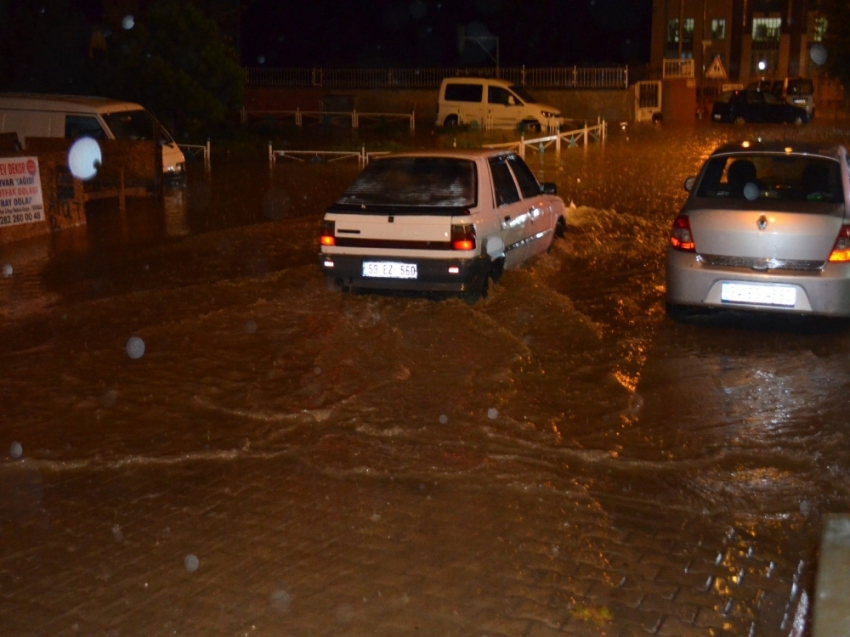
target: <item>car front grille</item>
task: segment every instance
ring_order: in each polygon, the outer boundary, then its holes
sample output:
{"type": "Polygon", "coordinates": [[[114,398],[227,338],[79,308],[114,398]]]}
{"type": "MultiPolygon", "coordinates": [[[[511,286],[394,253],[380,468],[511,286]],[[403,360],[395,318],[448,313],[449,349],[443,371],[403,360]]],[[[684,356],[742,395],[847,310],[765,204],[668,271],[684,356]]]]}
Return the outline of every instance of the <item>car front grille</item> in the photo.
{"type": "Polygon", "coordinates": [[[794,260],[763,258],[737,257],[704,254],[700,254],[696,257],[699,262],[710,266],[746,268],[758,271],[785,270],[792,271],[817,271],[824,269],[825,261],[794,260]]]}

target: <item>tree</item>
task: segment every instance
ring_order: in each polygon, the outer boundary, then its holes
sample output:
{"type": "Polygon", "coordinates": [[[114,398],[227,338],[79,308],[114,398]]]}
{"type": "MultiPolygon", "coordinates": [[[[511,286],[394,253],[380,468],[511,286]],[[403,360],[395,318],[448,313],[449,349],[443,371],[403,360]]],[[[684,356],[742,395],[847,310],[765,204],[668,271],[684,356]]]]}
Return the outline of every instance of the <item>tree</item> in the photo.
{"type": "Polygon", "coordinates": [[[150,5],[144,15],[132,20],[125,18],[109,39],[103,82],[103,90],[114,96],[142,103],[153,112],[179,136],[204,134],[241,106],[246,78],[237,58],[237,54],[217,24],[193,4],[167,0],[150,5]]]}
{"type": "Polygon", "coordinates": [[[824,67],[829,76],[839,80],[846,87],[850,87],[850,3],[846,0],[820,0],[817,8],[827,22],[826,32],[822,43],[827,53],[827,57],[824,67]]]}

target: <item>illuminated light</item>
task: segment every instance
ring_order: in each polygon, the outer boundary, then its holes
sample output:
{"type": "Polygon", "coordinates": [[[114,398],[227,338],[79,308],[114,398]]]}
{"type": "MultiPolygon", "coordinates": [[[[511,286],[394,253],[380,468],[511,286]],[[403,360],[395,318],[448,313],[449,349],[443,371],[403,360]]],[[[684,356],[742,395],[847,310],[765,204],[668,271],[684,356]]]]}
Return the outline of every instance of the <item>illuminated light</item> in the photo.
{"type": "Polygon", "coordinates": [[[790,147],[785,147],[784,151],[787,153],[789,153],[793,152],[793,149],[790,147]]]}
{"type": "Polygon", "coordinates": [[[460,270],[461,269],[457,266],[449,266],[448,271],[451,274],[459,274],[460,270]]]}
{"type": "Polygon", "coordinates": [[[759,70],[763,71],[767,68],[767,64],[766,61],[762,60],[760,62],[759,60],[758,66],[759,70]]]}
{"type": "Polygon", "coordinates": [[[320,239],[320,244],[323,246],[335,246],[335,221],[329,220],[323,221],[320,239]]]}
{"type": "Polygon", "coordinates": [[[468,224],[457,224],[451,226],[451,234],[450,238],[452,249],[455,250],[467,251],[475,249],[476,245],[476,233],[474,225],[468,224]]]}
{"type": "Polygon", "coordinates": [[[828,260],[830,262],[850,262],[850,225],[843,225],[840,231],[828,260]]]}
{"type": "Polygon", "coordinates": [[[695,252],[695,243],[687,216],[681,215],[675,219],[670,235],[670,245],[673,249],[685,252],[695,252]]]}
{"type": "Polygon", "coordinates": [[[742,147],[745,148],[749,148],[751,144],[750,143],[749,141],[746,141],[742,142],[742,147]]]}
{"type": "Polygon", "coordinates": [[[323,264],[325,268],[332,268],[335,266],[334,265],[333,261],[327,260],[325,260],[323,264]]]}

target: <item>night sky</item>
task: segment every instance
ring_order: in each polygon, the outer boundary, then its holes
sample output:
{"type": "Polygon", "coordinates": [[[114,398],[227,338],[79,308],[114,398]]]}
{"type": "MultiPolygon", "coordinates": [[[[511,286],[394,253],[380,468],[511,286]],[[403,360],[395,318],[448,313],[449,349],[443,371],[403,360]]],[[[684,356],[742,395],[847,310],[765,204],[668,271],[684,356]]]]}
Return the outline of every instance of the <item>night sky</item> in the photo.
{"type": "Polygon", "coordinates": [[[500,65],[504,67],[528,66],[613,65],[648,62],[652,7],[652,0],[305,0],[294,2],[275,0],[251,0],[242,14],[239,46],[245,66],[288,67],[421,67],[494,65],[496,36],[498,40],[500,65]],[[487,36],[482,42],[490,52],[466,39],[463,52],[459,52],[459,26],[467,36],[487,36]]]}

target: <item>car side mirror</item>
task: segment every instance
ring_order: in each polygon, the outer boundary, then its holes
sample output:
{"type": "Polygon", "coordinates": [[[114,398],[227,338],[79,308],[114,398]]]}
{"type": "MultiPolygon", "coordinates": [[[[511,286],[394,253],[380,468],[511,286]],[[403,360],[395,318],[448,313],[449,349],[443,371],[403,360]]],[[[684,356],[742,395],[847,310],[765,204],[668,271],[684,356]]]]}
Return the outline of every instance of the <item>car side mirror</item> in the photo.
{"type": "Polygon", "coordinates": [[[554,195],[557,194],[557,187],[556,183],[552,182],[545,182],[540,184],[540,189],[542,194],[550,194],[554,195]]]}
{"type": "Polygon", "coordinates": [[[696,180],[696,176],[690,176],[685,180],[684,185],[684,189],[689,192],[691,192],[695,184],[696,180]]]}

